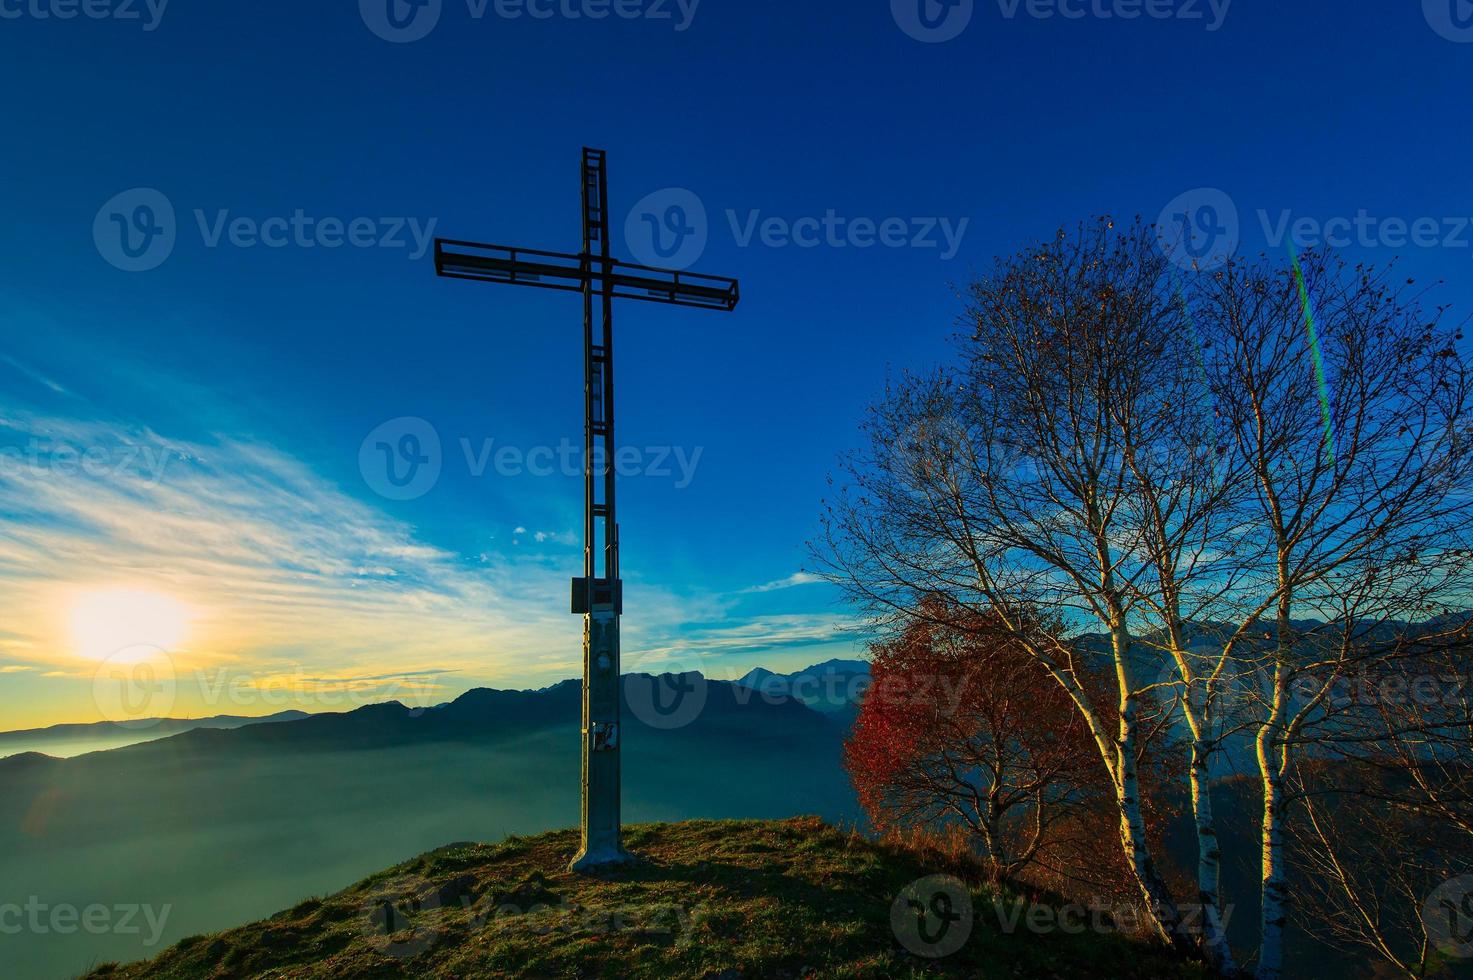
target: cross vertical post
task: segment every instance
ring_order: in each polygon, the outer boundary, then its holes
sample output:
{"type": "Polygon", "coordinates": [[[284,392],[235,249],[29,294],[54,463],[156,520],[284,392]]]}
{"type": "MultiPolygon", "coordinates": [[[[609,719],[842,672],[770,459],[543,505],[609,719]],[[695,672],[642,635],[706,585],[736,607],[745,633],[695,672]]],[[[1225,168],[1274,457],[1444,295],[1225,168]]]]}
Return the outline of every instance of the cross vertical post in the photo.
{"type": "Polygon", "coordinates": [[[596,283],[593,272],[607,273],[609,253],[605,153],[585,148],[582,162],[583,255],[590,268],[583,284],[585,388],[585,487],[584,576],[573,587],[585,593],[584,610],[584,677],[582,707],[582,844],[571,865],[575,871],[630,860],[621,843],[620,663],[619,628],[623,587],[619,577],[615,474],[612,283],[606,274],[596,283]]]}
{"type": "Polygon", "coordinates": [[[584,618],[581,740],[581,846],[570,867],[580,872],[634,860],[621,842],[620,619],[623,609],[616,499],[613,305],[616,298],[729,311],[739,303],[739,285],[734,279],[638,265],[610,257],[606,153],[584,148],[580,176],[580,204],[583,222],[582,250],[577,255],[445,239],[436,239],[436,272],[443,277],[581,292],[584,310],[584,575],[572,580],[571,610],[584,618]]]}

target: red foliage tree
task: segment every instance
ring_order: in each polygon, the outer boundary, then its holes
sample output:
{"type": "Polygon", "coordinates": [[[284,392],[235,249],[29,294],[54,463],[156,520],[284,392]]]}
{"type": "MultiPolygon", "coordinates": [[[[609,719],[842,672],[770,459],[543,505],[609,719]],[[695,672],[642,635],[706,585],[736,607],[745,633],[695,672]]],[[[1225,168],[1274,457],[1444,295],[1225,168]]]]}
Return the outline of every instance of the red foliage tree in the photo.
{"type": "Polygon", "coordinates": [[[898,639],[872,646],[872,680],[845,748],[845,763],[864,810],[879,830],[943,834],[964,830],[999,879],[1057,885],[1066,880],[1114,892],[1125,888],[1124,869],[1112,841],[1116,816],[1110,783],[1088,729],[1066,693],[1035,660],[987,624],[931,616],[912,623],[898,639]]]}

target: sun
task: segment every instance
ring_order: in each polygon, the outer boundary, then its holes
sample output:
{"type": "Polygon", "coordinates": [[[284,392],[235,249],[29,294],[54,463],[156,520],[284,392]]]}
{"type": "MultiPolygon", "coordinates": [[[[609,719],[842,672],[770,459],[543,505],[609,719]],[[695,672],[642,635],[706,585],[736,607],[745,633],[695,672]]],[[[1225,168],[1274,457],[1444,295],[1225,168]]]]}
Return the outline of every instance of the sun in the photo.
{"type": "Polygon", "coordinates": [[[83,658],[101,661],[133,648],[155,648],[165,651],[173,650],[183,641],[188,630],[190,614],[182,603],[166,595],[144,589],[122,588],[87,590],[72,602],[69,619],[71,638],[76,653],[83,658]]]}

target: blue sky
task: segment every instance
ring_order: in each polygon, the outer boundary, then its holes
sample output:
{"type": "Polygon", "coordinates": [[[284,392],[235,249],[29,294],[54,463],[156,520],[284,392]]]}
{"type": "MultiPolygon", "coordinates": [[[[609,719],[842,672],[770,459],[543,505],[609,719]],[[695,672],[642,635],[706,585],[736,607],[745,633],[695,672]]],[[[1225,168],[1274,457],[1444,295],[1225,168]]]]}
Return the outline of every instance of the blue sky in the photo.
{"type": "MultiPolygon", "coordinates": [[[[1342,233],[1352,258],[1400,259],[1409,277],[1448,280],[1438,299],[1469,309],[1472,34],[1462,0],[1357,3],[1176,0],[979,1],[946,9],[932,0],[815,2],[600,0],[460,1],[394,11],[418,39],[389,41],[388,1],[102,4],[68,19],[66,0],[0,0],[0,79],[8,93],[0,169],[0,450],[0,728],[97,717],[94,663],[79,654],[67,623],[79,595],[122,589],[176,598],[192,623],[173,661],[181,677],[215,669],[315,690],[384,676],[428,678],[414,694],[437,701],[473,685],[535,686],[578,673],[578,621],[566,613],[566,578],[579,567],[579,478],[526,473],[527,453],[581,439],[579,311],[575,296],[437,280],[414,232],[576,251],[579,147],[608,149],[616,251],[637,258],[650,245],[622,234],[673,200],[699,202],[706,243],[691,268],[741,277],[744,302],[732,315],[627,304],[618,310],[620,438],[656,470],[621,482],[628,668],[695,666],[725,676],[758,664],[788,668],[858,650],[833,591],[799,576],[836,454],[856,444],[856,423],[889,374],[945,357],[962,285],[999,254],[1092,213],[1157,218],[1172,201],[1214,202],[1216,223],[1249,250],[1342,233]],[[413,500],[387,499],[366,478],[359,450],[383,423],[422,418],[441,442],[439,479],[413,500]],[[153,269],[129,272],[115,224],[162,200],[173,213],[171,249],[153,269]],[[524,462],[474,471],[491,441],[524,462]],[[951,40],[922,41],[920,6],[951,40]],[[92,466],[70,465],[61,445],[92,452],[92,466]]],[[[217,709],[261,714],[272,707],[244,697],[217,709]]],[[[180,694],[178,710],[205,710],[200,699],[180,694]]]]}

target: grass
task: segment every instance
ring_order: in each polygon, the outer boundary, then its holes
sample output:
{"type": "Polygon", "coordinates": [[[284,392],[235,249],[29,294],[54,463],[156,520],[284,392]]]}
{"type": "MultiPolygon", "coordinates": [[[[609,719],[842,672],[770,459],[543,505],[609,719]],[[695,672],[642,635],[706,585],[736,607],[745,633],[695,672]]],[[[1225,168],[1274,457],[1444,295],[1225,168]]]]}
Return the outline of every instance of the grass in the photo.
{"type": "Polygon", "coordinates": [[[698,821],[628,827],[625,841],[643,862],[594,877],[574,875],[564,870],[579,841],[574,831],[443,848],[378,874],[332,897],[308,900],[267,920],[218,934],[188,938],[149,962],[99,967],[91,977],[142,980],[263,978],[536,977],[706,978],[1105,977],[1196,977],[1202,975],[1155,946],[1097,930],[1031,932],[1015,909],[1050,902],[1046,897],[1002,893],[984,883],[976,868],[953,856],[882,843],[835,829],[812,817],[779,821],[698,821]],[[918,956],[901,946],[891,925],[891,906],[910,882],[940,872],[966,882],[974,910],[970,935],[960,950],[941,959],[918,956]]]}

